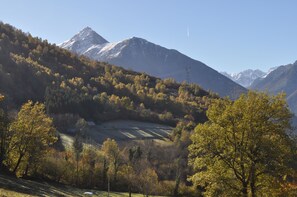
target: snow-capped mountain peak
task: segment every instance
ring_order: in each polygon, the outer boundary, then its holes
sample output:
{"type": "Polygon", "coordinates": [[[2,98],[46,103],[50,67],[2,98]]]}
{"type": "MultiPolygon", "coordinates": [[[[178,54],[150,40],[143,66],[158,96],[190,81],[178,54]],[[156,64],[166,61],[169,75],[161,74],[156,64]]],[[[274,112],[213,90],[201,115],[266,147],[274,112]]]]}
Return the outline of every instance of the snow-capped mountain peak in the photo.
{"type": "Polygon", "coordinates": [[[232,98],[236,98],[241,93],[245,92],[245,89],[217,72],[201,62],[193,59],[175,50],[169,49],[153,43],[138,37],[133,37],[117,42],[112,42],[110,43],[105,40],[98,42],[90,42],[93,36],[91,35],[96,35],[91,28],[85,28],[71,39],[60,46],[78,54],[83,55],[95,60],[106,62],[123,67],[123,68],[139,72],[144,72],[151,75],[162,78],[173,78],[179,82],[186,81],[199,84],[204,88],[218,93],[223,96],[229,96],[232,98]],[[213,78],[216,80],[209,81],[209,78],[213,78]]]}
{"type": "Polygon", "coordinates": [[[229,74],[225,72],[221,72],[221,73],[234,81],[239,84],[245,87],[249,87],[253,82],[253,81],[266,75],[266,73],[258,69],[254,70],[250,69],[243,71],[242,72],[229,74]]]}
{"type": "Polygon", "coordinates": [[[70,39],[59,45],[61,47],[72,51],[78,54],[80,54],[85,51],[94,46],[99,45],[107,44],[109,42],[89,27],[86,27],[83,29],[75,35],[70,39]]]}
{"type": "Polygon", "coordinates": [[[158,46],[142,38],[135,37],[131,37],[122,41],[110,43],[107,43],[99,45],[94,45],[89,48],[89,49],[82,53],[84,55],[100,61],[108,61],[112,58],[114,58],[118,57],[122,54],[124,49],[127,49],[138,53],[148,49],[148,48],[152,48],[152,46],[158,46]]]}

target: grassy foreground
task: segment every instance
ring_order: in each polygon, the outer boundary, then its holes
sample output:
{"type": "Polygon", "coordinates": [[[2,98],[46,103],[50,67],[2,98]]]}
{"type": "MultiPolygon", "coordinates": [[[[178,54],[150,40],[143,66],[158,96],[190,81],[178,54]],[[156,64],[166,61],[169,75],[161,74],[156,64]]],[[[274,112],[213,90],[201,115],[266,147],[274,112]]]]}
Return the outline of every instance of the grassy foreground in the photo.
{"type": "MultiPolygon", "coordinates": [[[[27,197],[38,196],[51,197],[55,196],[59,197],[66,196],[64,197],[81,196],[97,196],[104,197],[108,195],[107,192],[95,190],[86,190],[58,184],[54,184],[45,182],[38,182],[29,180],[19,179],[12,177],[4,175],[0,175],[0,197],[18,197],[22,196],[27,197]],[[93,195],[84,195],[84,192],[93,192],[93,195]]],[[[109,197],[129,197],[128,193],[116,192],[111,192],[109,197]]],[[[132,194],[132,197],[143,197],[143,194],[132,194]]]]}

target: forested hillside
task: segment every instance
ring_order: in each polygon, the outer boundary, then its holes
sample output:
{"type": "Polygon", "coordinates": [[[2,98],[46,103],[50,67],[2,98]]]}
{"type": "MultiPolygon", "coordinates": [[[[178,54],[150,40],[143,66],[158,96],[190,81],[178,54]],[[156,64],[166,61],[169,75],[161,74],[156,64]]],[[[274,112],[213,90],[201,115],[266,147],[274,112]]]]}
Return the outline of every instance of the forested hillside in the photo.
{"type": "MultiPolygon", "coordinates": [[[[268,196],[296,196],[296,172],[296,137],[290,134],[292,117],[283,94],[272,96],[265,93],[251,91],[240,96],[238,100],[220,99],[217,95],[208,92],[194,84],[178,83],[171,79],[162,80],[145,74],[131,71],[106,63],[93,61],[85,57],[76,55],[6,24],[0,22],[0,171],[15,176],[48,181],[82,188],[128,192],[141,193],[146,196],[153,195],[180,196],[268,196]],[[138,126],[129,126],[126,120],[139,120],[175,126],[166,143],[158,143],[151,139],[128,140],[124,142],[117,141],[110,131],[100,145],[96,144],[97,133],[104,134],[101,129],[108,127],[101,122],[124,118],[127,131],[121,126],[118,130],[130,137],[128,131],[134,128],[145,134],[145,130],[138,126]],[[63,139],[58,131],[67,131],[63,139]],[[68,147],[63,143],[69,136],[68,147]],[[91,120],[102,124],[96,126],[91,120]]],[[[155,129],[166,132],[166,126],[171,131],[172,127],[162,125],[155,129]]],[[[116,121],[112,121],[111,131],[117,132],[116,121]]],[[[16,183],[12,184],[7,189],[16,191],[16,183]]],[[[151,128],[151,132],[163,138],[157,131],[151,128]]],[[[9,179],[4,177],[5,181],[12,183],[9,179]]]]}
{"type": "Polygon", "coordinates": [[[246,89],[226,77],[202,62],[191,58],[173,49],[169,49],[153,43],[142,38],[134,37],[117,42],[109,42],[90,28],[91,27],[86,27],[70,39],[59,45],[63,48],[80,55],[84,55],[98,61],[102,61],[121,66],[124,68],[139,72],[145,72],[151,75],[159,77],[163,79],[170,77],[180,82],[185,81],[199,84],[202,88],[216,92],[223,97],[228,96],[233,99],[238,98],[240,94],[245,93],[246,89]]]}
{"type": "Polygon", "coordinates": [[[85,57],[78,56],[38,38],[33,37],[9,25],[0,23],[0,157],[0,171],[5,171],[19,177],[39,178],[83,188],[98,188],[102,190],[107,190],[107,183],[111,185],[111,190],[118,191],[140,192],[144,194],[160,194],[183,193],[187,196],[194,196],[201,191],[187,186],[187,175],[190,170],[187,164],[187,147],[190,142],[189,135],[197,123],[206,121],[206,110],[214,98],[219,98],[215,94],[207,92],[195,84],[178,83],[171,79],[162,80],[145,74],[126,70],[116,66],[101,62],[92,61],[85,57]],[[124,145],[118,145],[116,141],[109,139],[105,140],[100,149],[96,145],[84,144],[91,137],[85,135],[86,120],[94,121],[99,123],[117,119],[138,120],[165,124],[175,126],[169,145],[159,145],[151,140],[131,141],[124,145]],[[69,149],[63,147],[62,140],[57,131],[65,131],[71,127],[75,127],[75,131],[71,133],[74,138],[69,149]]]}
{"type": "Polygon", "coordinates": [[[92,61],[85,57],[79,57],[67,51],[38,38],[32,37],[29,33],[25,33],[7,24],[0,23],[0,93],[6,97],[5,103],[11,108],[16,108],[20,106],[28,100],[45,102],[48,113],[71,113],[78,114],[82,117],[88,120],[103,121],[121,118],[141,120],[165,123],[171,125],[175,125],[179,120],[186,119],[197,122],[202,122],[206,120],[205,111],[211,99],[217,96],[206,91],[194,84],[178,83],[171,79],[161,80],[143,73],[128,71],[116,66],[101,62],[92,61]]]}

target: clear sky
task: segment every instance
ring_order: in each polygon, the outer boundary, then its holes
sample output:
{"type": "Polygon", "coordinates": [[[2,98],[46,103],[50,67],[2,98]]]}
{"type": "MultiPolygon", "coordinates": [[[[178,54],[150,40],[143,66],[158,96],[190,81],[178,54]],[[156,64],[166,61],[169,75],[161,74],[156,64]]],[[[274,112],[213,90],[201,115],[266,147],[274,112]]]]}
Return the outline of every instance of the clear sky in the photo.
{"type": "Polygon", "coordinates": [[[48,41],[54,43],[60,43],[70,38],[84,27],[89,26],[110,42],[119,41],[134,36],[143,38],[167,48],[175,49],[193,58],[201,61],[219,71],[237,72],[249,68],[267,70],[271,67],[292,63],[297,59],[297,0],[291,0],[178,0],[92,0],[86,0],[82,1],[74,0],[0,0],[0,20],[48,41]]]}

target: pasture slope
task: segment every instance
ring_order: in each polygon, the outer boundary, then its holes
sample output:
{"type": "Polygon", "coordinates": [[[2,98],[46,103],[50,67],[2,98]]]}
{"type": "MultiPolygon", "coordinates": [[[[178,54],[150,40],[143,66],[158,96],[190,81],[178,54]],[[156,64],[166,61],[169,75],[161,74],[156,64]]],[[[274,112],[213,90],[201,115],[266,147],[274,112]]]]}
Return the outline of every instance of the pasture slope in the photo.
{"type": "MultiPolygon", "coordinates": [[[[86,133],[86,137],[90,139],[97,144],[101,145],[108,137],[115,140],[118,142],[134,141],[145,140],[156,140],[159,142],[164,142],[168,141],[168,137],[174,128],[169,126],[159,124],[144,122],[135,121],[127,120],[119,120],[115,121],[106,122],[98,125],[89,126],[86,133]]],[[[73,140],[73,136],[66,134],[61,134],[61,138],[65,146],[70,146],[73,140]]]]}
{"type": "MultiPolygon", "coordinates": [[[[72,187],[54,183],[50,183],[46,182],[21,179],[17,179],[17,178],[5,175],[0,175],[0,197],[39,197],[88,197],[108,197],[107,192],[103,191],[93,190],[80,189],[72,187]],[[85,192],[92,192],[94,195],[84,195],[85,192]]],[[[112,197],[128,197],[129,195],[128,193],[116,192],[111,192],[109,196],[112,197]]],[[[132,197],[143,197],[143,194],[133,194],[132,197]]]]}
{"type": "MultiPolygon", "coordinates": [[[[121,143],[129,142],[133,141],[142,142],[146,140],[153,140],[161,144],[171,144],[168,138],[173,128],[169,126],[152,123],[123,120],[119,120],[117,121],[111,121],[97,125],[89,126],[86,132],[87,138],[92,139],[92,143],[95,143],[100,146],[107,138],[115,139],[117,141],[121,143]]],[[[10,176],[4,175],[0,175],[0,197],[18,197],[23,196],[27,197],[36,196],[50,197],[55,196],[61,197],[63,196],[67,197],[78,196],[98,196],[103,197],[108,196],[106,191],[90,190],[86,190],[55,183],[50,183],[48,182],[20,179],[10,176]],[[94,195],[84,195],[84,192],[92,192],[94,195]]],[[[60,133],[63,144],[70,148],[73,141],[73,135],[60,133]]],[[[129,197],[128,193],[116,192],[111,192],[110,197],[129,197]]],[[[133,194],[132,197],[143,197],[143,194],[133,194]]]]}

